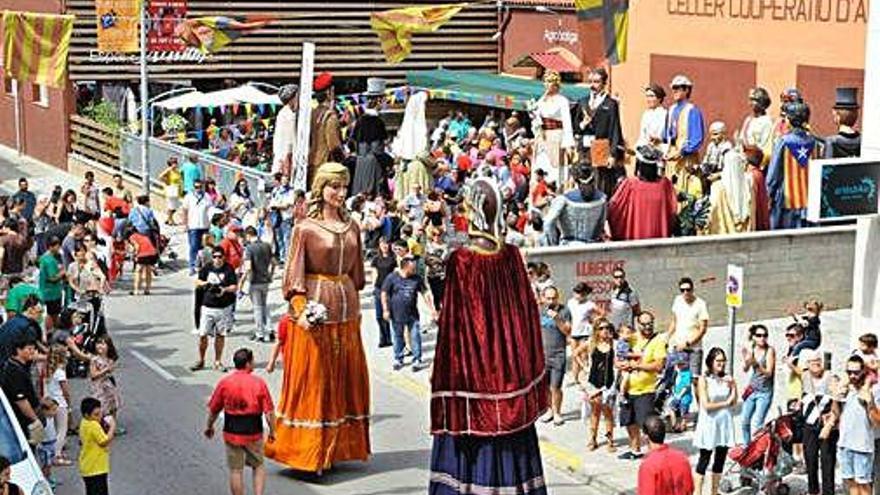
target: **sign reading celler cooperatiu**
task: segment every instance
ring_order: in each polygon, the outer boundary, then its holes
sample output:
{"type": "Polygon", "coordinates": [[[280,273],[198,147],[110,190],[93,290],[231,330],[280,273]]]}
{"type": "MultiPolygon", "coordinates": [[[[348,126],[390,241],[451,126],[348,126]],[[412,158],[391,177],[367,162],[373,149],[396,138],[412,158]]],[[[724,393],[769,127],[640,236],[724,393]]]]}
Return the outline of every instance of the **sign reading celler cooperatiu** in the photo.
{"type": "Polygon", "coordinates": [[[831,23],[866,23],[869,0],[666,0],[668,15],[739,19],[759,21],[765,20],[787,22],[831,23]]]}

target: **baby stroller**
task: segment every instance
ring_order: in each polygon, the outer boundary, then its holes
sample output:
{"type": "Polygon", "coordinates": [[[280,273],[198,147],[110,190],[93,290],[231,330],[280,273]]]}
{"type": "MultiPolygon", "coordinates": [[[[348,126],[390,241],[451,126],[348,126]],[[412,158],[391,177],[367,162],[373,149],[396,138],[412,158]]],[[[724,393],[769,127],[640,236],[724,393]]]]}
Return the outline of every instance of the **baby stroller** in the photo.
{"type": "MultiPolygon", "coordinates": [[[[96,338],[106,332],[102,309],[96,310],[91,300],[83,299],[72,303],[63,310],[60,316],[60,325],[53,340],[60,343],[67,342],[68,337],[72,339],[76,346],[85,353],[94,353],[96,338]]],[[[72,355],[68,361],[66,373],[71,377],[84,377],[88,376],[89,363],[78,359],[72,355]]]]}
{"type": "Polygon", "coordinates": [[[720,483],[719,488],[722,493],[742,492],[747,494],[788,495],[791,488],[783,481],[784,477],[792,473],[794,465],[793,459],[785,447],[793,436],[793,418],[790,414],[782,415],[780,410],[780,415],[758,430],[748,445],[733,447],[727,456],[735,463],[733,468],[726,472],[720,483]]]}

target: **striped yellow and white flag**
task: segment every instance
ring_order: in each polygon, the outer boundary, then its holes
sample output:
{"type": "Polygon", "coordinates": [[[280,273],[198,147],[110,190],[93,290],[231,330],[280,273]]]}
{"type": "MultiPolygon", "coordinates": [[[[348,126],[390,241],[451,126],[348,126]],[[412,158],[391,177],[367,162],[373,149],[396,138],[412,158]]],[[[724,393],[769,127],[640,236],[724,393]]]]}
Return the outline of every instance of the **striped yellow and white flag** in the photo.
{"type": "Polygon", "coordinates": [[[44,85],[56,88],[64,88],[67,78],[67,65],[69,48],[75,16],[33,13],[29,12],[4,11],[2,19],[3,41],[3,68],[5,77],[44,85]]]}
{"type": "Polygon", "coordinates": [[[382,49],[388,62],[394,64],[401,62],[409,55],[412,49],[412,33],[435,31],[469,4],[463,3],[420,7],[410,7],[379,12],[371,13],[371,28],[378,34],[382,49]]]}

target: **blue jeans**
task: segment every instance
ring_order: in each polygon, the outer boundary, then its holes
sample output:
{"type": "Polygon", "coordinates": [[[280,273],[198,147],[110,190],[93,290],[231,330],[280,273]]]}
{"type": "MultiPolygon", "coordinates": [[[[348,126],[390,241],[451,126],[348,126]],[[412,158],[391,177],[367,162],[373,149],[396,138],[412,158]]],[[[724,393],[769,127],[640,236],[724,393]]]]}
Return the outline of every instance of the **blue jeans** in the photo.
{"type": "Polygon", "coordinates": [[[278,226],[273,227],[273,232],[277,259],[282,260],[286,260],[287,250],[289,245],[292,228],[293,219],[282,219],[278,226]]]}
{"type": "Polygon", "coordinates": [[[202,247],[202,237],[209,231],[206,229],[189,229],[187,232],[188,236],[189,256],[189,268],[192,273],[195,269],[197,256],[202,247]]]}
{"type": "Polygon", "coordinates": [[[764,426],[764,422],[773,398],[773,393],[770,391],[756,391],[751,394],[743,402],[741,418],[741,425],[744,444],[748,444],[751,440],[752,432],[757,430],[764,426]]]}
{"type": "Polygon", "coordinates": [[[820,344],[818,341],[805,338],[801,341],[794,345],[791,351],[791,355],[798,359],[800,352],[806,349],[810,349],[814,350],[819,348],[820,344]]]}
{"type": "Polygon", "coordinates": [[[418,318],[408,321],[392,321],[392,326],[393,330],[392,335],[394,359],[396,363],[403,363],[404,358],[405,346],[404,331],[410,331],[410,338],[411,350],[413,354],[413,362],[420,362],[422,358],[420,324],[418,318]]]}

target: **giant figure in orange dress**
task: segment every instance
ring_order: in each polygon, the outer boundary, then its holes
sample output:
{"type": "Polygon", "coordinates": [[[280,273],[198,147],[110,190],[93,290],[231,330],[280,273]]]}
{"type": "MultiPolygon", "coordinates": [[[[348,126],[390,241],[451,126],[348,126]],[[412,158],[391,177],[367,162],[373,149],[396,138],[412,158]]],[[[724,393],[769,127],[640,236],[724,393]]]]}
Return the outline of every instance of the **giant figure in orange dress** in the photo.
{"type": "Polygon", "coordinates": [[[290,303],[290,314],[280,326],[279,343],[283,361],[283,384],[277,408],[276,437],[265,446],[267,456],[294,469],[319,474],[339,461],[367,460],[370,454],[369,419],[369,375],[360,335],[361,316],[358,292],[365,284],[360,231],[357,225],[350,217],[344,203],[350,178],[347,169],[339,163],[325,163],[316,171],[309,197],[309,216],[294,227],[283,280],[283,295],[290,303]],[[316,324],[310,309],[320,304],[326,308],[326,318],[316,324]]]}

